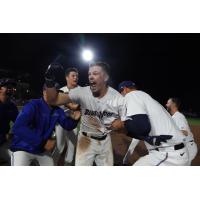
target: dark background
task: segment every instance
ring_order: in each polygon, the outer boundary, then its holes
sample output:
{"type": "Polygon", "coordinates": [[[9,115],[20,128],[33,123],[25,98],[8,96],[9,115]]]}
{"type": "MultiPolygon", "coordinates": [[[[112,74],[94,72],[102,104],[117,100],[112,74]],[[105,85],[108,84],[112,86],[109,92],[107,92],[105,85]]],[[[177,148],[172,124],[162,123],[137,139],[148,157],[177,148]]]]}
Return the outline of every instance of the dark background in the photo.
{"type": "MultiPolygon", "coordinates": [[[[124,80],[132,80],[143,90],[151,95],[162,104],[165,104],[168,97],[174,96],[179,97],[182,101],[182,110],[200,112],[199,81],[198,67],[200,66],[200,34],[0,34],[0,76],[11,76],[17,79],[21,79],[26,82],[30,83],[30,89],[34,91],[35,96],[39,96],[39,92],[44,81],[43,75],[48,65],[52,62],[57,61],[62,63],[65,68],[70,67],[77,67],[80,72],[80,85],[87,85],[87,76],[88,64],[81,59],[81,49],[85,47],[91,47],[94,51],[96,60],[104,61],[110,64],[112,73],[111,82],[113,87],[117,88],[118,83],[124,80]]],[[[64,76],[61,82],[64,85],[64,76]]]]}

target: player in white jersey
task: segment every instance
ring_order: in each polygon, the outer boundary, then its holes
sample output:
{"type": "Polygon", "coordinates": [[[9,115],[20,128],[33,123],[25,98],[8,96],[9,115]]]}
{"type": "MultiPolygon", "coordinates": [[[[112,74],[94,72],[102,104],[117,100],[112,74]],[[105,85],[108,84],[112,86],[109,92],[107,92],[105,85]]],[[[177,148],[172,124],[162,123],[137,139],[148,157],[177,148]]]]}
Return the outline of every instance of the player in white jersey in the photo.
{"type": "Polygon", "coordinates": [[[50,66],[47,71],[45,77],[46,83],[49,88],[47,94],[49,102],[53,103],[57,105],[61,104],[65,104],[68,102],[73,101],[77,103],[81,106],[81,111],[82,115],[81,120],[80,133],[78,137],[78,142],[77,147],[75,165],[93,165],[94,161],[98,165],[113,165],[113,151],[111,141],[110,133],[113,129],[116,123],[118,127],[123,127],[123,123],[124,122],[120,121],[125,119],[125,115],[124,98],[115,90],[108,85],[109,75],[108,68],[108,64],[101,62],[97,62],[89,65],[89,74],[88,72],[90,86],[84,87],[80,87],[70,90],[69,95],[65,94],[58,94],[53,86],[54,82],[56,78],[54,75],[56,70],[54,67],[50,66]]]}
{"type": "MultiPolygon", "coordinates": [[[[55,159],[60,157],[59,156],[63,151],[65,147],[65,143],[67,146],[67,150],[65,155],[64,164],[67,165],[72,165],[73,163],[75,149],[77,141],[78,132],[77,128],[71,131],[67,131],[64,129],[59,125],[57,125],[55,129],[56,138],[57,142],[57,149],[54,151],[55,159]]],[[[67,68],[67,70],[65,72],[65,77],[67,85],[59,89],[61,90],[65,93],[69,93],[70,90],[75,88],[78,87],[78,70],[75,68],[67,68]]],[[[62,107],[67,115],[68,115],[70,111],[67,107],[63,105],[62,107]]]]}
{"type": "MultiPolygon", "coordinates": [[[[142,91],[136,90],[134,82],[129,81],[123,81],[119,86],[119,90],[121,94],[125,96],[125,101],[127,110],[126,117],[125,126],[128,132],[128,135],[136,139],[140,140],[144,140],[149,153],[145,156],[136,161],[135,165],[141,166],[145,165],[150,166],[157,166],[161,165],[168,166],[175,166],[188,165],[188,152],[183,142],[184,137],[181,132],[175,124],[168,112],[155,100],[151,96],[146,93],[142,91]]],[[[139,141],[135,140],[136,144],[139,141]]]]}
{"type": "Polygon", "coordinates": [[[173,119],[178,127],[183,133],[185,135],[185,139],[184,140],[189,153],[189,165],[191,165],[192,160],[196,157],[198,149],[197,150],[197,145],[194,141],[194,138],[187,121],[184,115],[180,112],[179,113],[180,104],[180,100],[177,98],[170,98],[167,102],[166,106],[168,111],[169,111],[172,116],[173,119]]]}

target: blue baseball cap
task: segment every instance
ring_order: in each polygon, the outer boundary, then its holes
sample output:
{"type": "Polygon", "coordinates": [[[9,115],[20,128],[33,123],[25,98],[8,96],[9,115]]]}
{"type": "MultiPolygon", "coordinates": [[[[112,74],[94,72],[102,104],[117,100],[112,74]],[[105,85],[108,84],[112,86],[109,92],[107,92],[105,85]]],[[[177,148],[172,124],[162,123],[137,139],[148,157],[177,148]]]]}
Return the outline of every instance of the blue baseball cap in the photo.
{"type": "Polygon", "coordinates": [[[130,87],[134,87],[137,85],[131,81],[124,81],[120,83],[118,87],[118,91],[121,92],[122,92],[122,91],[125,87],[130,88],[130,87]]]}

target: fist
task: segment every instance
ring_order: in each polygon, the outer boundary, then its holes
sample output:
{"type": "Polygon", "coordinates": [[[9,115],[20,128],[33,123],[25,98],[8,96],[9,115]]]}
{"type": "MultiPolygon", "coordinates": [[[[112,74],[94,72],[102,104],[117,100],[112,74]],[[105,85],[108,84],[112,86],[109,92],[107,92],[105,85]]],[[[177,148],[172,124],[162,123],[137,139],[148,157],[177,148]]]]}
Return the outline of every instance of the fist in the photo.
{"type": "Polygon", "coordinates": [[[113,130],[119,130],[124,128],[124,122],[119,119],[115,119],[112,123],[110,129],[113,130]]]}
{"type": "Polygon", "coordinates": [[[54,139],[48,139],[44,147],[45,150],[51,152],[53,151],[56,145],[56,140],[54,139]]]}
{"type": "Polygon", "coordinates": [[[81,112],[78,110],[74,111],[71,111],[70,114],[70,118],[72,118],[74,120],[78,121],[81,117],[81,112]]]}
{"type": "Polygon", "coordinates": [[[71,110],[76,111],[76,110],[80,110],[80,105],[72,102],[69,103],[65,106],[71,110]]]}
{"type": "Polygon", "coordinates": [[[59,76],[60,73],[63,73],[63,68],[61,64],[57,63],[53,63],[49,65],[45,73],[45,80],[52,81],[56,81],[56,83],[59,76]]]}

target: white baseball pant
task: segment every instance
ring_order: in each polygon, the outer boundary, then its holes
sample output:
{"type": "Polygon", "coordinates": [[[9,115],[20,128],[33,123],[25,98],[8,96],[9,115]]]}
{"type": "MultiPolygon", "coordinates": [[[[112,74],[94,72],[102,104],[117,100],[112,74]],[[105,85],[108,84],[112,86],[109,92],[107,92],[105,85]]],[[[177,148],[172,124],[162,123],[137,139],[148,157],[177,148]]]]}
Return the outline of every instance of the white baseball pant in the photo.
{"type": "Polygon", "coordinates": [[[46,152],[38,155],[30,153],[23,151],[15,151],[17,152],[12,152],[11,157],[11,165],[14,166],[29,166],[33,161],[37,160],[40,166],[54,166],[54,162],[52,157],[50,153],[46,152]]]}
{"type": "Polygon", "coordinates": [[[110,134],[108,134],[106,138],[103,140],[98,140],[85,136],[81,133],[78,136],[77,148],[76,152],[75,165],[78,166],[92,166],[94,162],[95,162],[97,166],[113,166],[113,152],[110,134]]]}

